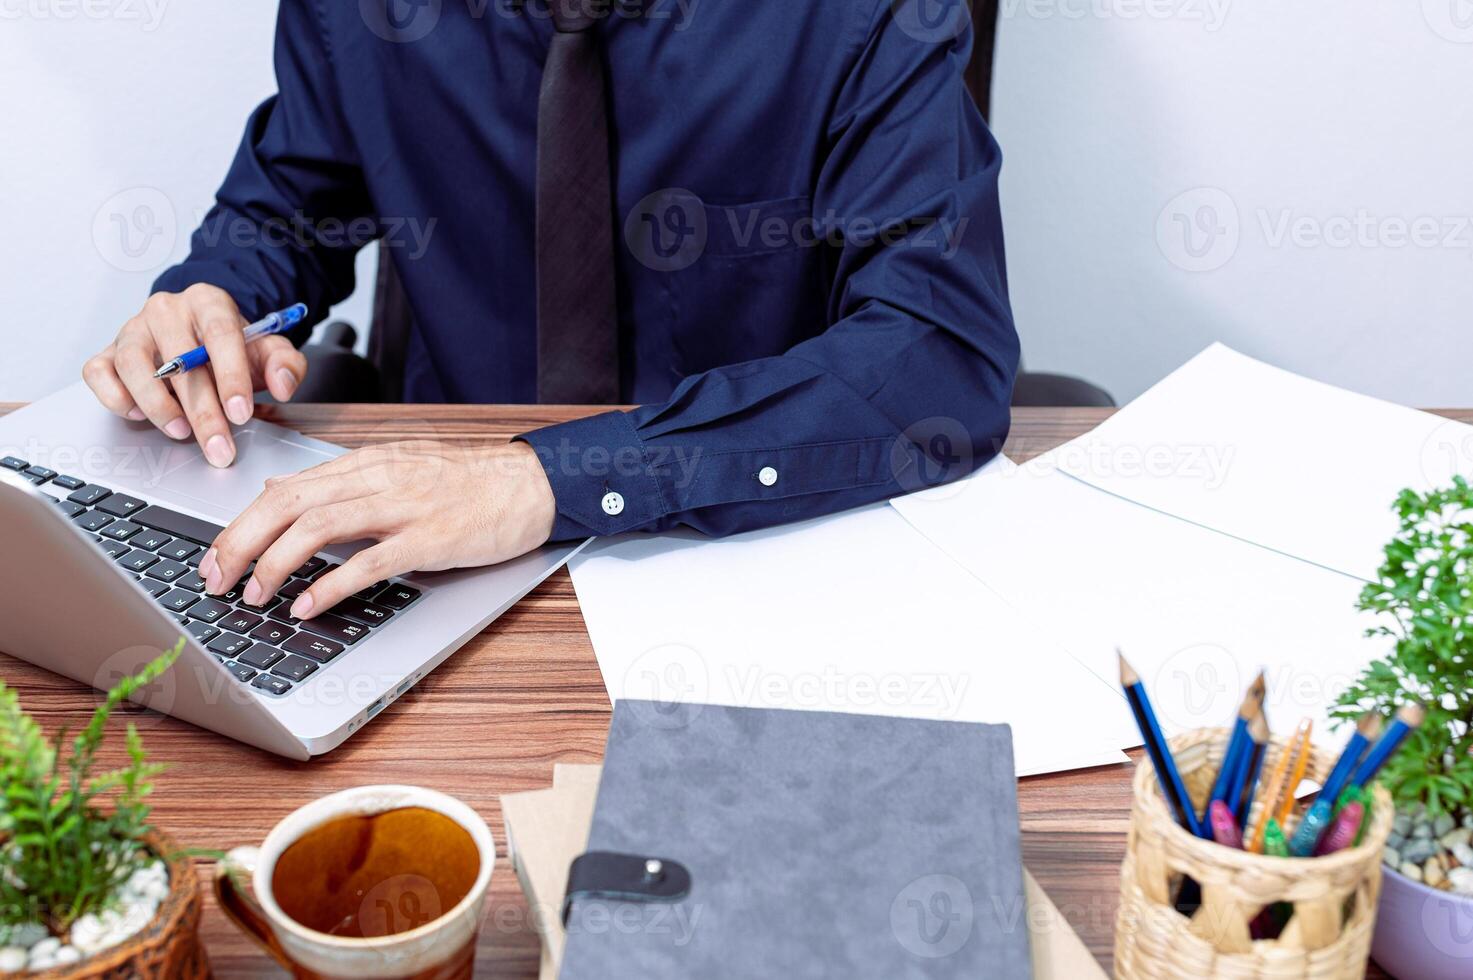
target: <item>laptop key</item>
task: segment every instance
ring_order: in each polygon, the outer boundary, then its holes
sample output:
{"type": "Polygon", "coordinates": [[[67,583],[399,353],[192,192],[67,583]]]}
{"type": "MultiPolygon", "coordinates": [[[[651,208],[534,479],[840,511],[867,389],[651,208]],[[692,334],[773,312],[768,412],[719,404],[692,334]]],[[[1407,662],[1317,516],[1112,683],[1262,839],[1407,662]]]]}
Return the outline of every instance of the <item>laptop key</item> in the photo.
{"type": "Polygon", "coordinates": [[[137,581],[140,587],[152,597],[157,598],[167,592],[170,588],[167,584],[144,578],[137,581]]]}
{"type": "Polygon", "coordinates": [[[58,500],[57,505],[63,512],[66,517],[73,518],[84,512],[86,508],[80,505],[67,500],[58,500]]]}
{"type": "Polygon", "coordinates": [[[223,628],[238,633],[246,634],[262,622],[262,618],[252,613],[236,609],[232,611],[217,623],[223,628]]]}
{"type": "Polygon", "coordinates": [[[195,639],[202,644],[206,644],[221,634],[219,629],[204,622],[191,620],[185,627],[195,639]]]}
{"type": "Polygon", "coordinates": [[[0,467],[18,471],[23,471],[29,467],[29,462],[14,456],[6,456],[0,459],[0,467]]]}
{"type": "Polygon", "coordinates": [[[143,525],[166,532],[176,537],[188,538],[201,544],[211,543],[225,529],[218,525],[156,505],[149,505],[129,517],[143,525]]]}
{"type": "Polygon", "coordinates": [[[379,604],[395,610],[404,609],[422,594],[420,590],[404,584],[395,582],[378,594],[374,601],[379,604]]]}
{"type": "Polygon", "coordinates": [[[111,495],[112,491],[108,488],[93,484],[85,484],[69,495],[67,499],[72,502],[86,506],[91,506],[111,495]]]}
{"type": "Polygon", "coordinates": [[[205,587],[205,581],[199,576],[195,570],[191,569],[175,583],[178,587],[187,589],[196,592],[203,592],[205,587]]]}
{"type": "Polygon", "coordinates": [[[384,588],[388,584],[386,580],[380,580],[361,590],[354,594],[353,598],[364,600],[371,600],[377,592],[384,588]]]}
{"type": "Polygon", "coordinates": [[[286,657],[272,668],[272,673],[279,677],[283,677],[294,682],[299,682],[317,670],[318,664],[304,657],[292,655],[286,657]]]}
{"type": "Polygon", "coordinates": [[[189,614],[191,618],[202,621],[207,624],[214,624],[232,612],[230,606],[211,598],[204,598],[190,607],[189,614]]]}
{"type": "Polygon", "coordinates": [[[298,569],[293,574],[300,578],[310,579],[314,575],[323,570],[327,563],[325,559],[315,556],[310,558],[298,569]]]}
{"type": "Polygon", "coordinates": [[[312,581],[319,580],[329,573],[340,567],[337,563],[326,562],[316,573],[311,576],[312,581]]]}
{"type": "Polygon", "coordinates": [[[156,551],[171,543],[173,539],[164,533],[151,529],[144,528],[142,532],[132,542],[135,547],[151,551],[156,551]]]}
{"type": "Polygon", "coordinates": [[[102,537],[118,541],[127,541],[142,530],[141,526],[127,520],[119,520],[114,522],[102,531],[102,537]]]}
{"type": "Polygon", "coordinates": [[[33,465],[24,470],[24,474],[34,479],[38,479],[43,483],[53,480],[57,475],[57,471],[38,465],[33,465]]]}
{"type": "MultiPolygon", "coordinates": [[[[285,656],[282,652],[268,645],[260,643],[255,643],[235,654],[234,658],[239,662],[260,670],[269,669],[285,656]]],[[[240,637],[238,639],[249,644],[248,638],[240,637]]]]}
{"type": "Polygon", "coordinates": [[[298,632],[280,645],[288,652],[311,658],[321,663],[326,663],[342,653],[345,648],[342,644],[325,638],[314,636],[306,632],[298,632]]]}
{"type": "Polygon", "coordinates": [[[175,561],[164,559],[147,571],[148,576],[163,581],[172,583],[188,572],[187,566],[175,561]]]}
{"type": "Polygon", "coordinates": [[[330,613],[370,626],[377,626],[387,622],[393,614],[392,610],[372,602],[351,598],[339,603],[331,609],[330,613]]]}
{"type": "Polygon", "coordinates": [[[199,597],[187,591],[176,589],[172,589],[155,599],[165,608],[172,612],[181,614],[197,601],[199,597]]]}
{"type": "Polygon", "coordinates": [[[268,620],[263,622],[249,633],[250,638],[274,645],[280,645],[284,640],[293,635],[293,630],[284,624],[268,620]]]}
{"type": "Polygon", "coordinates": [[[167,545],[156,550],[164,557],[174,561],[184,562],[191,556],[201,551],[201,546],[192,542],[181,539],[174,539],[167,545]]]}
{"type": "Polygon", "coordinates": [[[220,600],[233,603],[241,599],[244,589],[246,580],[238,582],[219,596],[220,600]]]}
{"type": "Polygon", "coordinates": [[[130,549],[116,560],[124,567],[136,573],[142,573],[158,562],[158,557],[150,553],[136,549],[130,549]]]}
{"type": "Polygon", "coordinates": [[[116,559],[126,554],[131,550],[128,544],[120,542],[103,540],[100,545],[110,558],[116,559]]]}
{"type": "Polygon", "coordinates": [[[281,601],[277,596],[270,596],[261,605],[250,604],[241,599],[238,604],[240,608],[263,615],[280,605],[281,601]]]}
{"type": "Polygon", "coordinates": [[[117,517],[127,517],[146,506],[145,502],[137,498],[121,493],[114,493],[97,504],[98,509],[117,517]]]}
{"type": "Polygon", "coordinates": [[[278,590],[277,595],[284,600],[294,600],[307,590],[311,582],[303,578],[292,578],[278,590]]]}
{"type": "Polygon", "coordinates": [[[242,682],[248,682],[257,676],[257,671],[243,664],[228,662],[223,665],[238,680],[242,682]]]}
{"type": "Polygon", "coordinates": [[[342,618],[331,613],[325,613],[315,618],[301,622],[302,628],[321,636],[349,645],[354,644],[368,633],[368,627],[342,618]]]}
{"type": "Polygon", "coordinates": [[[282,602],[271,611],[269,615],[272,620],[294,627],[300,626],[301,620],[290,615],[290,604],[286,602],[282,602]]]}
{"type": "Polygon", "coordinates": [[[292,685],[286,679],[263,673],[258,675],[251,683],[253,687],[263,690],[274,695],[282,695],[290,691],[292,685]]]}
{"type": "Polygon", "coordinates": [[[85,481],[75,477],[63,474],[57,476],[53,479],[53,483],[57,486],[70,491],[79,489],[86,485],[85,481]]]}
{"type": "Polygon", "coordinates": [[[96,533],[114,521],[112,517],[95,511],[87,511],[73,518],[73,521],[85,530],[96,533]]]}
{"type": "Polygon", "coordinates": [[[247,651],[253,646],[253,642],[246,637],[233,633],[224,632],[208,643],[207,650],[228,657],[234,657],[238,654],[247,651]]]}

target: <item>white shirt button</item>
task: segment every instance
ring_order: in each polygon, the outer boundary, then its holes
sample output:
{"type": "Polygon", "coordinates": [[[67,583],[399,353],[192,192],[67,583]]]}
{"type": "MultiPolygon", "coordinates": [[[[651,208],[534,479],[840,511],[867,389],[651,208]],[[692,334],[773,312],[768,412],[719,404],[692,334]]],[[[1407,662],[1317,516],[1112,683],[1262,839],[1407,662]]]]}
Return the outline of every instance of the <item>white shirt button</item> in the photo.
{"type": "Polygon", "coordinates": [[[762,468],[758,474],[758,479],[761,484],[768,487],[772,486],[777,482],[778,474],[774,467],[768,466],[762,468]]]}
{"type": "Polygon", "coordinates": [[[621,494],[617,492],[609,492],[602,499],[601,505],[604,512],[611,516],[616,516],[623,512],[624,506],[624,500],[621,494]]]}

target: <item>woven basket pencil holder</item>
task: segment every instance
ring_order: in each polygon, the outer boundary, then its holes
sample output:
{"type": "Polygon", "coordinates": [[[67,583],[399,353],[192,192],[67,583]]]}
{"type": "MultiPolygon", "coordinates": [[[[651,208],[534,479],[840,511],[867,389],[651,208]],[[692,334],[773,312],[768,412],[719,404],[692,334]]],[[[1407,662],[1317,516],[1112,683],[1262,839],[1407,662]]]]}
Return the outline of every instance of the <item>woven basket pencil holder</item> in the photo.
{"type": "MultiPolygon", "coordinates": [[[[1121,899],[1116,923],[1115,976],[1124,980],[1179,978],[1361,978],[1365,974],[1381,881],[1380,858],[1395,813],[1389,795],[1379,787],[1374,792],[1369,823],[1359,845],[1319,858],[1273,857],[1230,848],[1196,837],[1177,823],[1160,792],[1155,768],[1144,758],[1134,776],[1132,812],[1121,881],[1121,899]],[[1290,903],[1293,911],[1279,938],[1253,940],[1249,928],[1262,909],[1277,903],[1290,903]],[[1202,904],[1189,919],[1172,906],[1182,877],[1190,877],[1201,885],[1202,904]]],[[[1198,813],[1202,812],[1225,751],[1229,733],[1225,728],[1190,732],[1169,741],[1176,763],[1198,813]]],[[[1334,757],[1314,748],[1304,777],[1321,783],[1333,765],[1334,757]]],[[[1276,737],[1267,749],[1263,767],[1265,782],[1289,740],[1276,737]]],[[[1250,814],[1247,827],[1257,830],[1261,799],[1250,814]]],[[[1291,817],[1284,832],[1291,837],[1298,819],[1291,817]]]]}

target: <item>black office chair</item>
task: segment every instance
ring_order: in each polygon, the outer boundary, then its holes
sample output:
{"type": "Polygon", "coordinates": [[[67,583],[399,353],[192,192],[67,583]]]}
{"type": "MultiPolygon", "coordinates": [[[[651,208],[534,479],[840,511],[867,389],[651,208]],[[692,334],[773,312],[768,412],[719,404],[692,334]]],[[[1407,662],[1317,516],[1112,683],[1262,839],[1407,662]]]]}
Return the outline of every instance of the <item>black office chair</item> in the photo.
{"type": "MultiPolygon", "coordinates": [[[[396,403],[403,400],[403,363],[412,326],[411,311],[388,249],[380,249],[367,360],[352,352],[358,334],[352,325],[342,321],[330,322],[305,349],[310,369],[294,400],[313,402],[375,402],[396,403]]],[[[1084,380],[1061,375],[1019,371],[1012,400],[1015,406],[1113,407],[1115,403],[1106,391],[1084,380]]],[[[989,112],[998,10],[997,0],[973,0],[976,32],[973,57],[967,72],[968,87],[985,118],[989,112]]]]}

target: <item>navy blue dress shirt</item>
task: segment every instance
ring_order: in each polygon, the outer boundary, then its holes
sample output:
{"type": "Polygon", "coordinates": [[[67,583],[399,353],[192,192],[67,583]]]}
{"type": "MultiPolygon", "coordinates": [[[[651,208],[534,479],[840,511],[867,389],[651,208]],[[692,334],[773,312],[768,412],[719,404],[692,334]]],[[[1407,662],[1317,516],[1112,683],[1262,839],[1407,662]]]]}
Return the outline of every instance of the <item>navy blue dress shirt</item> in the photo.
{"type": "MultiPolygon", "coordinates": [[[[537,430],[522,437],[540,453],[557,500],[556,540],[686,524],[714,536],[821,515],[964,475],[996,453],[1006,435],[1018,347],[1008,304],[997,187],[1000,153],[963,84],[972,30],[956,0],[618,0],[597,27],[607,63],[614,165],[622,395],[637,408],[537,430]]],[[[229,291],[249,319],[299,300],[319,314],[354,290],[353,254],[371,239],[391,249],[416,321],[405,366],[406,401],[535,402],[534,188],[538,89],[553,22],[543,0],[281,0],[275,56],[279,90],[251,115],[241,147],[186,260],[158,278],[156,291],[209,282],[229,291]]]]}

